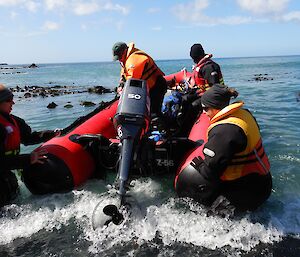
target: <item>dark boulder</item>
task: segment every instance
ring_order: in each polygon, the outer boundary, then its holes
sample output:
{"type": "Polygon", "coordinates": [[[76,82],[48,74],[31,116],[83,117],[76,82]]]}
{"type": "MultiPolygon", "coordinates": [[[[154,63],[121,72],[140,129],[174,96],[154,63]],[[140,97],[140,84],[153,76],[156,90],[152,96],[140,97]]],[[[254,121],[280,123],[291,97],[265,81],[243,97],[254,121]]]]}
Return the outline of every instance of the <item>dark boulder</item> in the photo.
{"type": "Polygon", "coordinates": [[[272,77],[268,77],[268,74],[254,74],[254,77],[251,79],[247,81],[251,81],[253,80],[258,82],[260,81],[264,81],[273,80],[273,79],[272,77]]]}
{"type": "Polygon", "coordinates": [[[68,103],[69,104],[63,105],[65,106],[63,107],[68,109],[73,107],[73,105],[68,103]]]}
{"type": "Polygon", "coordinates": [[[27,67],[29,68],[38,68],[38,66],[34,63],[32,63],[32,64],[27,67]]]}
{"type": "Polygon", "coordinates": [[[48,97],[48,96],[45,91],[43,91],[38,94],[42,97],[48,97]]]}
{"type": "Polygon", "coordinates": [[[102,86],[96,86],[92,88],[88,88],[88,92],[91,93],[102,94],[106,93],[110,93],[112,92],[111,90],[106,88],[102,86]]]}
{"type": "Polygon", "coordinates": [[[27,92],[24,94],[25,99],[26,98],[30,98],[32,96],[31,93],[27,92]]]}
{"type": "Polygon", "coordinates": [[[52,109],[56,108],[57,104],[53,102],[49,103],[47,107],[48,109],[52,109]]]}
{"type": "Polygon", "coordinates": [[[89,107],[97,105],[96,104],[92,102],[88,101],[83,101],[79,104],[86,107],[89,107]]]}

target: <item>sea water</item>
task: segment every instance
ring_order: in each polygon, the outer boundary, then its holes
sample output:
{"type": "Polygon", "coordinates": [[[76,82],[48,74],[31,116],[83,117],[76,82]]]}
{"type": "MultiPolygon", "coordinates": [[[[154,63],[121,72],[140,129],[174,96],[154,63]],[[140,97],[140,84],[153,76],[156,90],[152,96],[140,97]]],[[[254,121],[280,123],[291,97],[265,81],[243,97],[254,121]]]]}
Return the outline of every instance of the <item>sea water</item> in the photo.
{"type": "MultiPolygon", "coordinates": [[[[232,219],[208,216],[204,207],[189,199],[178,199],[173,188],[173,176],[169,175],[162,178],[141,178],[135,180],[130,192],[140,207],[138,212],[125,216],[125,222],[118,226],[111,224],[104,229],[93,230],[91,226],[91,218],[95,205],[106,198],[107,185],[113,181],[113,176],[104,181],[100,180],[91,180],[70,193],[39,196],[32,195],[20,180],[21,193],[17,199],[0,211],[0,256],[299,256],[300,244],[300,67],[300,56],[281,57],[231,58],[215,59],[221,66],[226,84],[237,89],[240,94],[237,100],[244,100],[246,108],[250,109],[259,123],[265,148],[270,160],[273,179],[273,193],[266,203],[253,213],[245,213],[232,219]]],[[[118,63],[105,62],[101,63],[39,64],[37,69],[24,68],[25,65],[10,65],[19,68],[11,71],[0,69],[0,82],[12,87],[60,85],[82,90],[99,85],[112,89],[118,85],[120,67],[118,63]]],[[[24,118],[34,130],[61,128],[66,127],[77,118],[90,112],[95,108],[81,106],[80,101],[91,101],[98,104],[102,101],[110,101],[114,96],[113,92],[101,95],[84,93],[47,97],[23,98],[21,93],[16,93],[13,114],[24,118]],[[59,105],[54,109],[45,108],[51,101],[59,105]],[[62,106],[70,102],[74,107],[68,110],[62,106]]],[[[166,74],[174,73],[185,67],[190,70],[192,64],[191,60],[168,60],[156,62],[166,74]]],[[[27,153],[38,146],[22,147],[22,152],[27,153]]]]}

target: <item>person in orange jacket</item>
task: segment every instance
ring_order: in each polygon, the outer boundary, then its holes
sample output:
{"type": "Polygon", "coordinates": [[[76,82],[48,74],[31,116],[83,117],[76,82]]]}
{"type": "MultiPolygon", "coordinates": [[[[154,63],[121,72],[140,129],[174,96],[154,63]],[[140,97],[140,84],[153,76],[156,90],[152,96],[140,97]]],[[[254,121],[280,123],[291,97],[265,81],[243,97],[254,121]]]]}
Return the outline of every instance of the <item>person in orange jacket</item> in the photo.
{"type": "Polygon", "coordinates": [[[1,83],[0,86],[0,164],[0,208],[7,204],[17,196],[19,190],[16,175],[10,170],[21,169],[31,164],[38,163],[42,163],[46,158],[45,154],[48,153],[44,150],[36,150],[29,154],[19,154],[20,150],[20,144],[28,145],[40,143],[46,141],[55,136],[61,133],[58,131],[49,130],[37,132],[32,132],[31,128],[23,119],[11,114],[12,108],[14,104],[13,93],[1,83]]]}
{"type": "Polygon", "coordinates": [[[156,114],[157,116],[161,116],[161,108],[164,96],[166,92],[167,88],[167,83],[163,76],[164,74],[151,57],[146,53],[136,48],[134,43],[127,44],[123,42],[118,42],[113,45],[112,49],[113,59],[114,61],[118,60],[122,66],[121,73],[120,84],[117,91],[121,91],[122,87],[126,81],[130,78],[141,79],[146,80],[149,91],[151,104],[150,108],[151,114],[156,114]]]}

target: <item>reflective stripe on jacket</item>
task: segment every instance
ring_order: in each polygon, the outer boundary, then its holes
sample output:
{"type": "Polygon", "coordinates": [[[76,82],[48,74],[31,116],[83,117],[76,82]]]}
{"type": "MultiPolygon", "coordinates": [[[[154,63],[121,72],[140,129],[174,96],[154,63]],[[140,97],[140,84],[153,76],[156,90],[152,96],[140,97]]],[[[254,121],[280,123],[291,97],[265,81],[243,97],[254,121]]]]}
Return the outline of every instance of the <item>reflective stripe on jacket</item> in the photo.
{"type": "Polygon", "coordinates": [[[144,52],[136,48],[135,47],[134,43],[130,43],[128,46],[127,57],[126,56],[125,66],[122,68],[121,73],[121,77],[125,77],[127,79],[126,80],[130,78],[142,79],[147,81],[148,89],[151,90],[154,86],[158,77],[160,76],[164,76],[164,74],[155,63],[153,59],[148,55],[144,52]]]}
{"type": "Polygon", "coordinates": [[[221,180],[226,181],[234,180],[242,177],[252,173],[257,173],[261,175],[265,175],[269,173],[270,169],[270,164],[267,156],[264,149],[258,125],[255,119],[249,111],[241,108],[243,104],[242,102],[237,102],[226,107],[214,116],[208,129],[208,132],[214,127],[220,124],[233,124],[240,127],[244,132],[247,138],[247,145],[245,149],[241,152],[235,154],[225,170],[221,176],[221,180]]]}
{"type": "Polygon", "coordinates": [[[6,136],[4,144],[5,152],[4,154],[7,155],[15,155],[19,154],[20,150],[20,146],[21,140],[20,130],[18,125],[15,119],[10,115],[12,122],[11,122],[6,119],[0,114],[0,125],[2,125],[6,131],[6,136]]]}

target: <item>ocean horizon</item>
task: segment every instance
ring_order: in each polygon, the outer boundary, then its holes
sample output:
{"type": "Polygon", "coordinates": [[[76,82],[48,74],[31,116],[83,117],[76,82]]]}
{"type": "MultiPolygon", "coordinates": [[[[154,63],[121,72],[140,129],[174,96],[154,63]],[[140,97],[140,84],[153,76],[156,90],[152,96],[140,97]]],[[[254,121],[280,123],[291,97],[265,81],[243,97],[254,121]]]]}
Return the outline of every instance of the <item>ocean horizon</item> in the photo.
{"type": "MultiPolygon", "coordinates": [[[[102,61],[98,60],[100,61],[76,61],[70,62],[66,61],[60,62],[38,62],[34,61],[26,63],[11,63],[3,61],[0,61],[0,65],[14,65],[12,66],[19,65],[29,65],[33,63],[42,65],[47,64],[79,64],[98,63],[118,63],[117,61],[107,60],[102,61]]],[[[231,56],[221,57],[217,57],[213,56],[213,59],[217,60],[224,59],[234,59],[253,58],[266,58],[271,57],[269,58],[276,57],[299,57],[300,55],[300,54],[290,54],[288,55],[269,55],[263,56],[265,55],[257,56],[235,56],[229,57],[231,56]]],[[[186,58],[164,59],[156,59],[154,60],[159,62],[162,61],[190,61],[192,60],[188,57],[186,58]]]]}

